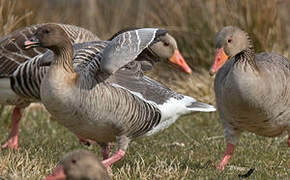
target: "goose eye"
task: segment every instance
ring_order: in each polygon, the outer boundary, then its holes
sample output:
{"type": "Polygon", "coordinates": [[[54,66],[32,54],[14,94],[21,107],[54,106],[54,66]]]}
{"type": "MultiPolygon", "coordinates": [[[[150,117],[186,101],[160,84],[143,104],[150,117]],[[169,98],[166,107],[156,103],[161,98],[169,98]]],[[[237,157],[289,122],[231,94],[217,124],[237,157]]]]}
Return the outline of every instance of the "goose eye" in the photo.
{"type": "Polygon", "coordinates": [[[169,46],[169,43],[167,42],[162,43],[165,45],[163,46],[169,46]]]}
{"type": "Polygon", "coordinates": [[[76,160],[74,159],[72,159],[72,163],[75,164],[76,164],[76,160]]]}
{"type": "Polygon", "coordinates": [[[232,39],[228,39],[227,42],[230,43],[232,42],[232,39]]]}

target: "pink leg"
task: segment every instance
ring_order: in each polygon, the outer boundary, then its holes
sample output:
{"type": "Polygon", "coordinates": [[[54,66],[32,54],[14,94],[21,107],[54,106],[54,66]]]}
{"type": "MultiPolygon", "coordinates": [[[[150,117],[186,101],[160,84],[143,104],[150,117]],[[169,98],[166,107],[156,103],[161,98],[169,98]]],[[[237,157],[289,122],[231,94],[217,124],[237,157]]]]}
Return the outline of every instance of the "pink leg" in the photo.
{"type": "Polygon", "coordinates": [[[234,151],[234,145],[230,143],[227,143],[227,145],[224,155],[223,159],[222,159],[217,167],[217,169],[224,170],[224,166],[225,166],[232,155],[234,151]]]}
{"type": "Polygon", "coordinates": [[[288,147],[290,147],[290,135],[288,135],[288,147]]]}
{"type": "Polygon", "coordinates": [[[2,147],[3,149],[8,147],[10,149],[18,149],[18,124],[21,118],[21,113],[20,108],[15,107],[13,111],[12,117],[12,121],[10,127],[11,128],[10,131],[8,139],[2,147]]]}
{"type": "Polygon", "coordinates": [[[110,166],[114,163],[119,160],[125,155],[125,151],[124,151],[120,149],[118,150],[114,153],[114,155],[107,159],[102,161],[102,162],[105,167],[109,167],[110,166]]]}

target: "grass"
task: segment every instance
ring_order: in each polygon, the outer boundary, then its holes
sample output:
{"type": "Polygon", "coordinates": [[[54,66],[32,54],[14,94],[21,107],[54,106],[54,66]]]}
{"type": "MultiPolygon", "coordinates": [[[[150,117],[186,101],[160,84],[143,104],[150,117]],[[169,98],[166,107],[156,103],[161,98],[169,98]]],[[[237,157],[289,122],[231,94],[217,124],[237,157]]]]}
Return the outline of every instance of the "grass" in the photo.
{"type": "MultiPolygon", "coordinates": [[[[13,0],[0,0],[0,36],[6,34],[15,29],[32,24],[47,22],[58,22],[78,25],[93,31],[104,40],[122,28],[129,27],[159,27],[166,28],[177,39],[180,50],[193,70],[193,76],[185,75],[173,69],[160,65],[148,74],[178,92],[193,96],[205,102],[214,103],[214,98],[212,84],[213,78],[209,77],[207,71],[213,58],[213,35],[224,25],[236,25],[246,30],[253,38],[257,52],[264,51],[274,51],[289,58],[289,23],[288,19],[290,2],[278,0],[269,1],[259,0],[255,1],[251,0],[214,0],[210,1],[198,0],[185,0],[181,1],[171,0],[150,1],[136,0],[73,0],[13,0]]],[[[259,137],[249,133],[244,133],[229,164],[224,172],[216,171],[215,166],[223,154],[224,146],[223,130],[218,120],[217,113],[201,113],[180,118],[172,127],[157,135],[149,138],[139,139],[131,143],[124,159],[114,165],[113,170],[114,179],[238,179],[238,174],[245,174],[251,167],[256,169],[249,179],[289,179],[290,157],[285,135],[277,138],[269,138],[259,137]]],[[[80,145],[74,135],[50,119],[48,114],[42,109],[30,109],[26,110],[20,125],[19,151],[0,150],[0,179],[39,179],[49,173],[56,165],[62,155],[75,149],[83,148],[95,152],[100,158],[99,147],[87,147],[80,145]]],[[[0,142],[4,142],[8,135],[8,127],[11,117],[11,107],[0,107],[0,142]]]]}
{"type": "MultiPolygon", "coordinates": [[[[172,126],[158,135],[147,138],[138,139],[131,143],[124,159],[117,163],[113,167],[113,179],[224,179],[238,179],[238,174],[244,174],[251,168],[255,168],[254,172],[249,179],[289,179],[290,157],[285,135],[277,138],[269,138],[259,137],[249,133],[244,133],[236,150],[233,157],[224,172],[216,171],[215,166],[222,155],[225,144],[224,141],[222,128],[218,120],[216,113],[200,113],[193,115],[189,115],[181,118],[172,126]]],[[[98,146],[87,147],[80,144],[74,135],[54,121],[50,120],[49,115],[42,109],[30,109],[26,110],[20,126],[20,137],[19,139],[20,147],[18,151],[1,150],[0,155],[0,177],[6,179],[39,179],[49,173],[56,166],[62,155],[75,149],[83,148],[94,152],[100,157],[98,146]]],[[[0,142],[5,141],[8,135],[7,122],[4,120],[4,125],[0,125],[0,142]]],[[[1,119],[8,119],[10,114],[7,108],[2,114],[1,119]]]]}

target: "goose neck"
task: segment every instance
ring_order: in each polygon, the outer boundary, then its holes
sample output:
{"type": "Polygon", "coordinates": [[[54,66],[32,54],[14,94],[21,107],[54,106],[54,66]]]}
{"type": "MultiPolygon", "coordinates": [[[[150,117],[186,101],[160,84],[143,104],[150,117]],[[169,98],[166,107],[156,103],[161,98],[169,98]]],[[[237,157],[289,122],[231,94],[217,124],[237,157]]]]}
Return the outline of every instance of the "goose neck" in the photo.
{"type": "Polygon", "coordinates": [[[70,73],[74,73],[75,72],[73,66],[73,50],[72,45],[67,46],[59,47],[58,46],[57,50],[53,50],[56,56],[55,61],[54,60],[53,65],[63,68],[66,71],[70,73]]]}
{"type": "Polygon", "coordinates": [[[252,70],[258,71],[258,69],[255,59],[255,52],[253,46],[252,40],[251,40],[248,35],[248,46],[247,48],[236,55],[235,56],[235,61],[238,62],[244,63],[250,66],[252,70]]]}

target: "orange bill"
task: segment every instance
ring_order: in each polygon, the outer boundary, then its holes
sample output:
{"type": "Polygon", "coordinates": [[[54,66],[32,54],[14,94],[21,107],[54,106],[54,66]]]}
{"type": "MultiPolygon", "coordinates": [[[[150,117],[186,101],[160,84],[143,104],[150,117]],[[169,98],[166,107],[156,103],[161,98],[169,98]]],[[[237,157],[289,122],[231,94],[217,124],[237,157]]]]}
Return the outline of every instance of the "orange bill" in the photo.
{"type": "Polygon", "coordinates": [[[214,62],[211,67],[209,73],[211,74],[209,75],[214,75],[222,66],[225,63],[228,58],[229,57],[225,54],[224,49],[223,47],[219,49],[216,49],[215,54],[214,62]]]}
{"type": "Polygon", "coordinates": [[[179,51],[177,50],[175,50],[173,55],[172,56],[169,60],[171,62],[181,67],[186,73],[191,74],[192,72],[191,68],[189,67],[179,51]]]}

